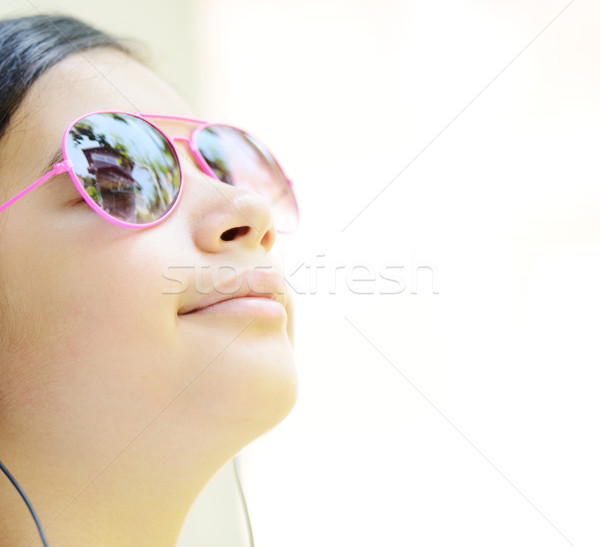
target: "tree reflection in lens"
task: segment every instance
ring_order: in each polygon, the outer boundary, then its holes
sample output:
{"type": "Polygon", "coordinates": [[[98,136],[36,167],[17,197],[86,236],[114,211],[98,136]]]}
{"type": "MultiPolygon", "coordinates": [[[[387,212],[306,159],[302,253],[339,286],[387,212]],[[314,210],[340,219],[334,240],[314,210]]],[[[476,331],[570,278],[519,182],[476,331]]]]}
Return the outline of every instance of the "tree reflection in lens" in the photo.
{"type": "Polygon", "coordinates": [[[113,217],[132,223],[144,223],[156,220],[165,214],[172,206],[180,190],[181,176],[175,153],[170,144],[158,130],[146,121],[131,115],[118,113],[100,113],[88,116],[77,123],[70,131],[67,146],[76,173],[86,192],[99,206],[113,217]]]}
{"type": "Polygon", "coordinates": [[[254,191],[267,199],[273,211],[276,227],[282,231],[290,231],[296,226],[297,214],[294,197],[286,177],[269,151],[261,142],[240,130],[226,125],[212,125],[199,132],[196,138],[197,148],[219,180],[237,187],[254,191]]]}

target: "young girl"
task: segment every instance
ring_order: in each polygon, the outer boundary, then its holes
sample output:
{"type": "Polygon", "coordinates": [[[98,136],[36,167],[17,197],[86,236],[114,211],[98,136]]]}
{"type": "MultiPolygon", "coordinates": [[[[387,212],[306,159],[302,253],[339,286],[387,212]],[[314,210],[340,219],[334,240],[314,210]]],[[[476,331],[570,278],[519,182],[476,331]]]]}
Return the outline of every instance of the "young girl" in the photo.
{"type": "MultiPolygon", "coordinates": [[[[243,130],[199,121],[186,103],[163,81],[135,60],[118,41],[72,18],[39,16],[0,22],[0,452],[0,461],[34,506],[49,545],[174,545],[190,506],[211,477],[245,445],[277,424],[294,406],[297,385],[291,345],[291,308],[282,275],[270,256],[277,229],[289,231],[296,222],[296,207],[289,183],[267,148],[243,130]]],[[[0,545],[36,545],[42,542],[28,508],[8,477],[0,473],[0,545]]]]}

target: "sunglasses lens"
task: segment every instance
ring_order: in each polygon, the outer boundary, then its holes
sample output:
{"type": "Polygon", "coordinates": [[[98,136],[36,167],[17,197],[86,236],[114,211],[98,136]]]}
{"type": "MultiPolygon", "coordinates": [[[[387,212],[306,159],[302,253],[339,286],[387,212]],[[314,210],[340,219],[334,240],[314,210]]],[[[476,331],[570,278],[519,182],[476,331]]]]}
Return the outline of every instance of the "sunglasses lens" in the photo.
{"type": "Polygon", "coordinates": [[[75,124],[69,132],[67,143],[68,156],[84,190],[97,205],[110,216],[120,221],[141,225],[151,223],[161,218],[173,207],[179,193],[181,182],[181,172],[175,151],[167,139],[151,124],[134,116],[121,113],[97,113],[86,117],[75,124]]]}
{"type": "Polygon", "coordinates": [[[254,191],[265,197],[270,204],[274,215],[275,226],[281,232],[290,232],[296,227],[298,214],[295,198],[288,181],[274,158],[265,146],[247,133],[232,127],[220,125],[211,125],[197,133],[196,145],[203,158],[219,180],[236,187],[254,191]]]}

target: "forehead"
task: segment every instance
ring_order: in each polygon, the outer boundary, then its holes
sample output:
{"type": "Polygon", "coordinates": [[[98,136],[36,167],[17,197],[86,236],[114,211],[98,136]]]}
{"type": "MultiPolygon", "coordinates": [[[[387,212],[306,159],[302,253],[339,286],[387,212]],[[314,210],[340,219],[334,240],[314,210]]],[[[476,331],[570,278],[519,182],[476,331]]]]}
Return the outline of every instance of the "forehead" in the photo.
{"type": "Polygon", "coordinates": [[[67,123],[74,118],[95,110],[104,110],[109,109],[135,111],[163,109],[174,109],[179,113],[189,113],[189,108],[176,92],[154,73],[129,56],[119,51],[103,48],[88,51],[70,56],[50,69],[32,86],[23,105],[24,109],[40,112],[48,120],[55,118],[67,123]]]}
{"type": "Polygon", "coordinates": [[[7,182],[12,187],[25,185],[18,179],[35,180],[54,155],[60,146],[63,133],[70,122],[83,115],[98,110],[118,110],[191,115],[191,109],[170,86],[151,71],[124,53],[106,48],[99,48],[70,56],[51,68],[36,81],[27,93],[24,100],[15,113],[0,146],[0,179],[7,192],[7,182]]]}

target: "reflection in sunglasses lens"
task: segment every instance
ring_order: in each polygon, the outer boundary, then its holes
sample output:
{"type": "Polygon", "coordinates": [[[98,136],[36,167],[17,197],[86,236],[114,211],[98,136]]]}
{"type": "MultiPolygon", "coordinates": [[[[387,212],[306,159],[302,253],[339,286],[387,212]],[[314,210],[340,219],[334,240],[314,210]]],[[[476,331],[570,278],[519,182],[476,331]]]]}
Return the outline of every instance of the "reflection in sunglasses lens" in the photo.
{"type": "Polygon", "coordinates": [[[229,126],[219,125],[212,125],[198,132],[196,139],[196,147],[217,178],[223,182],[237,187],[257,192],[267,199],[273,211],[276,229],[283,232],[293,231],[297,222],[297,212],[295,199],[288,182],[276,161],[265,146],[245,132],[229,126]]]}
{"type": "Polygon", "coordinates": [[[86,117],[75,124],[69,132],[67,144],[68,155],[72,162],[74,170],[86,193],[102,209],[116,219],[135,224],[150,223],[162,217],[175,203],[181,184],[181,175],[176,154],[170,144],[156,128],[142,119],[124,113],[98,113],[86,117]]]}

